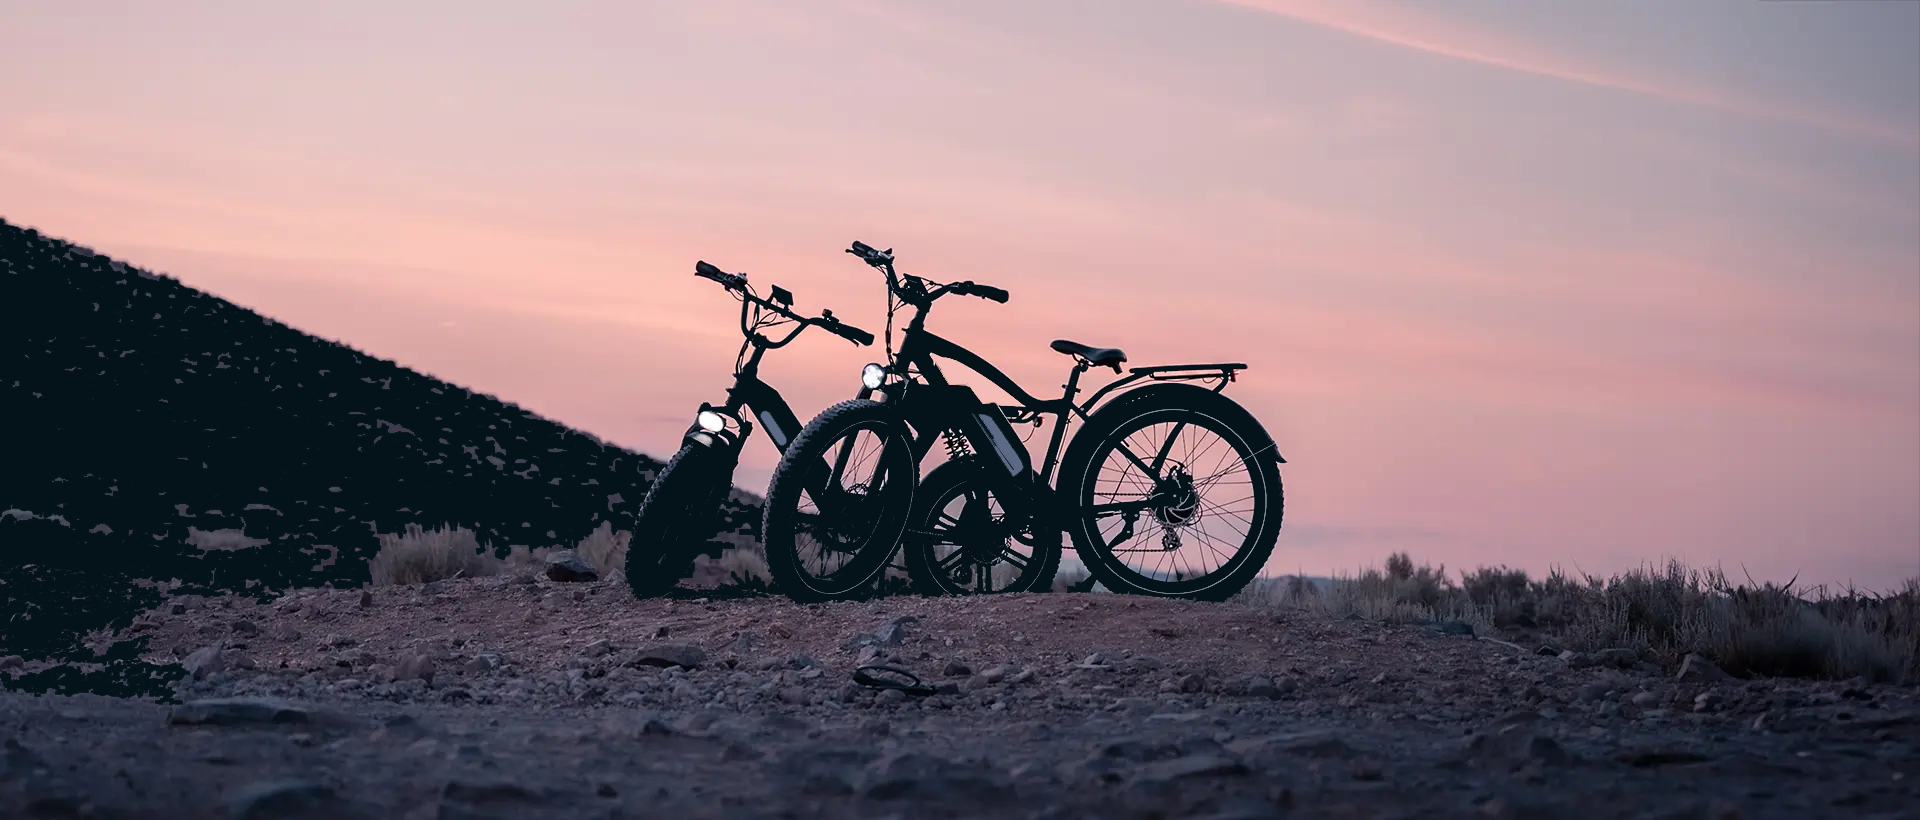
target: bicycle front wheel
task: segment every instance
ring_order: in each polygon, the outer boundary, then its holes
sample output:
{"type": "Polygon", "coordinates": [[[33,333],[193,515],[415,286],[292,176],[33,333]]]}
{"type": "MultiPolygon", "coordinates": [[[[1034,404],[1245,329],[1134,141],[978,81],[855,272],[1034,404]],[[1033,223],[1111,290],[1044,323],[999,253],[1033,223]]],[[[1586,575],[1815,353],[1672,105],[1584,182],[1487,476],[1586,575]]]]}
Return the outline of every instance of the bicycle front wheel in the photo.
{"type": "Polygon", "coordinates": [[[729,487],[732,470],[725,452],[688,443],[660,471],[639,507],[625,562],[625,577],[636,598],[649,598],[664,595],[691,574],[693,562],[700,549],[719,530],[719,508],[729,487]]]}
{"type": "Polygon", "coordinates": [[[1234,595],[1263,569],[1277,539],[1283,511],[1283,492],[1271,437],[1243,407],[1212,391],[1183,384],[1141,388],[1138,396],[1109,405],[1093,415],[1068,448],[1058,486],[1064,498],[1077,506],[1067,518],[1076,550],[1094,578],[1115,592],[1219,601],[1234,595]]]}
{"type": "Polygon", "coordinates": [[[808,423],[794,439],[774,472],[766,498],[762,532],[770,572],[779,590],[796,601],[811,602],[859,597],[868,591],[887,566],[910,514],[918,477],[908,429],[891,408],[866,400],[851,400],[833,406],[808,423]]]}

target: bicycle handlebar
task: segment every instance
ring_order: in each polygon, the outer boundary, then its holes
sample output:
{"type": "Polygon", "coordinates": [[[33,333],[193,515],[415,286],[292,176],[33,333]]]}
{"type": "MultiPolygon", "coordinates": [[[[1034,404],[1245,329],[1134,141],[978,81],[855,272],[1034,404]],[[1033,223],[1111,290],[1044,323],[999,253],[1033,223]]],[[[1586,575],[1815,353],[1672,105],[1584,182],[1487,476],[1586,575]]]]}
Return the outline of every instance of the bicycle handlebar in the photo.
{"type": "MultiPolygon", "coordinates": [[[[705,261],[697,261],[695,276],[714,281],[738,293],[746,303],[800,324],[801,328],[797,329],[777,346],[786,344],[807,326],[817,326],[858,345],[868,346],[876,339],[872,333],[845,323],[833,316],[831,310],[823,310],[821,317],[804,317],[787,308],[752,293],[747,284],[747,277],[743,274],[728,273],[705,261]]],[[[745,330],[747,313],[743,304],[742,323],[745,330]]]]}
{"type": "Polygon", "coordinates": [[[893,267],[894,256],[891,250],[878,250],[863,242],[853,241],[846,252],[857,256],[871,266],[881,270],[887,274],[890,288],[905,301],[914,304],[929,305],[934,300],[949,293],[974,296],[1004,304],[1009,300],[1009,293],[1001,288],[964,281],[929,289],[926,280],[909,274],[898,274],[893,267]]]}

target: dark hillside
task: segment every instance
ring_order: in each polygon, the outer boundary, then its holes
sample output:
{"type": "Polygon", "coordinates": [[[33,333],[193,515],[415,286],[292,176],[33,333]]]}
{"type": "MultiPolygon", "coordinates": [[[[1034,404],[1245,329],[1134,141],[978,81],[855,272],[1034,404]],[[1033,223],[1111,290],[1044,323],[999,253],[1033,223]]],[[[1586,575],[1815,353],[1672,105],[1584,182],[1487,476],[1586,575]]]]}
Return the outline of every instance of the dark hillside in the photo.
{"type": "Polygon", "coordinates": [[[0,416],[6,444],[0,459],[0,655],[79,658],[79,638],[90,630],[126,624],[137,610],[160,600],[161,591],[146,582],[179,581],[182,591],[263,592],[292,587],[365,583],[378,532],[399,532],[406,524],[467,526],[503,555],[508,545],[571,545],[603,522],[625,530],[659,462],[516,407],[292,328],[161,276],[0,220],[0,416]]]}

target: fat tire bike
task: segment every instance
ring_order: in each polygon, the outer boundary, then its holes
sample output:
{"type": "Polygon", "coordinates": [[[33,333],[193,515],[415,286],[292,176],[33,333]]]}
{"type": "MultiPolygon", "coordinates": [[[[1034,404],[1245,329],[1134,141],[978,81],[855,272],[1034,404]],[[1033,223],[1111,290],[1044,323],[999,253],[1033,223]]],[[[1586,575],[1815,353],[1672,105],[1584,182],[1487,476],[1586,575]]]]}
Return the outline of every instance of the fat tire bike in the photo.
{"type": "Polygon", "coordinates": [[[893,254],[856,241],[848,251],[885,274],[888,287],[887,362],[863,368],[863,395],[830,408],[808,423],[783,456],[769,487],[762,528],[770,568],[783,590],[813,599],[858,591],[848,583],[808,586],[800,555],[813,531],[844,526],[822,511],[801,510],[811,487],[836,486],[849,435],[865,436],[864,451],[896,491],[877,494],[869,477],[861,490],[884,504],[851,523],[860,537],[831,544],[850,565],[877,576],[900,546],[915,587],[924,592],[954,594],[1048,589],[1058,566],[1064,530],[1093,579],[1114,592],[1221,601],[1240,591],[1264,567],[1280,531],[1284,500],[1278,465],[1286,463],[1266,429],[1243,407],[1221,394],[1246,363],[1136,366],[1076,404],[1081,376],[1097,366],[1121,375],[1126,353],[1058,339],[1050,347],[1075,361],[1060,399],[1037,399],[982,357],[925,329],[926,314],[943,295],[965,295],[1006,303],[1006,290],[968,281],[943,284],[895,271],[893,254]],[[1006,407],[982,401],[968,386],[948,383],[935,358],[955,362],[1001,388],[1018,404],[1006,407]],[[1048,415],[1055,419],[1043,466],[1036,471],[1012,424],[1042,424],[1048,415]],[[948,458],[921,480],[918,467],[941,441],[948,458]],[[896,311],[913,308],[896,352],[892,336],[896,311]],[[1066,430],[1076,420],[1082,424],[1069,443],[1066,430]]]}
{"type": "Polygon", "coordinates": [[[638,598],[663,596],[691,573],[694,560],[700,555],[715,557],[732,544],[714,538],[721,528],[720,509],[730,489],[740,453],[757,419],[775,447],[783,452],[794,442],[802,424],[778,391],[760,379],[757,370],[766,351],[787,345],[809,327],[819,327],[861,346],[873,344],[873,334],[842,322],[825,309],[819,317],[804,317],[792,311],[793,295],[775,284],[764,297],[755,293],[744,274],[729,273],[701,260],[694,275],[719,283],[742,302],[740,325],[745,340],[735,361],[734,381],[723,404],[702,403],[683,438],[683,445],[654,479],[637,512],[625,568],[627,583],[638,598]]]}

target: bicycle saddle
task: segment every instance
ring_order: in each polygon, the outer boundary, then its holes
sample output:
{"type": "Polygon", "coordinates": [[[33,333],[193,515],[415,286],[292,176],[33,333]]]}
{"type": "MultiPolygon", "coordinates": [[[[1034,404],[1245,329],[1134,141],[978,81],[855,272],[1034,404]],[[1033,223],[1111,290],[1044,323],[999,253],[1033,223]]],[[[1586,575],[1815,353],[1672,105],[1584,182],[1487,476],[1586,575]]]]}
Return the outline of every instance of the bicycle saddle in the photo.
{"type": "Polygon", "coordinates": [[[1114,367],[1128,360],[1123,350],[1112,348],[1097,348],[1067,340],[1055,340],[1050,345],[1052,350],[1068,355],[1083,358],[1095,366],[1110,366],[1114,367]]]}

